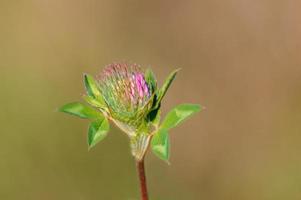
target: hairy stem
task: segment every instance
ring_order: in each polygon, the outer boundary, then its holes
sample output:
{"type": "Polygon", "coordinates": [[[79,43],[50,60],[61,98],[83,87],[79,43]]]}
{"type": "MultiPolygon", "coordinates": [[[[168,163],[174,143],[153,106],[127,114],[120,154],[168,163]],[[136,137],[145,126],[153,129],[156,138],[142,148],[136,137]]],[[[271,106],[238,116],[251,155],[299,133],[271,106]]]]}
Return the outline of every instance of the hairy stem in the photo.
{"type": "Polygon", "coordinates": [[[148,196],[147,189],[146,179],[144,163],[144,157],[142,160],[138,161],[136,161],[137,170],[139,178],[140,183],[141,199],[142,200],[148,200],[148,196]]]}

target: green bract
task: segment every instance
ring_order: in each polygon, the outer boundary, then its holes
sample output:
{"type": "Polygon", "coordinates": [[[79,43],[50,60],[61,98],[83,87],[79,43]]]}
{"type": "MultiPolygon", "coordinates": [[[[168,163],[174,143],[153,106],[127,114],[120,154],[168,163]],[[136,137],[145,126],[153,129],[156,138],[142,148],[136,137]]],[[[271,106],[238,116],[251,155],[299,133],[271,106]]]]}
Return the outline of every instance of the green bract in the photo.
{"type": "Polygon", "coordinates": [[[89,125],[88,136],[88,142],[89,148],[91,148],[104,138],[109,130],[110,126],[108,121],[107,118],[103,117],[101,119],[101,116],[98,120],[91,122],[90,127],[89,125]]]}
{"type": "Polygon", "coordinates": [[[134,64],[130,65],[125,63],[115,63],[106,67],[103,72],[94,78],[86,73],[84,76],[84,83],[87,94],[82,97],[91,107],[80,103],[70,103],[63,106],[58,110],[83,118],[91,119],[92,121],[89,127],[88,134],[88,142],[89,148],[93,147],[104,138],[109,130],[109,122],[113,123],[129,136],[131,144],[132,153],[136,160],[142,160],[150,143],[154,154],[164,160],[168,160],[169,156],[169,140],[168,131],[176,126],[191,115],[201,110],[200,105],[185,104],[179,105],[169,112],[160,125],[160,114],[161,102],[172,82],[175,78],[178,70],[173,71],[167,78],[162,87],[158,88],[156,79],[154,73],[148,68],[144,73],[139,66],[134,64]]]}

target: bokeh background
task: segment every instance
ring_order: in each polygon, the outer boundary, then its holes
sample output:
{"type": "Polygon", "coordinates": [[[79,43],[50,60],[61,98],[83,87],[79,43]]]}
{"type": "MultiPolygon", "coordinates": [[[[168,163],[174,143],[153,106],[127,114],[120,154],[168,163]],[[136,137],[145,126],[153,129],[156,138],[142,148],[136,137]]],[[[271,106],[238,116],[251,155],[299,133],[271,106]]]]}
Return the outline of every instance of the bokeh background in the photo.
{"type": "Polygon", "coordinates": [[[87,152],[86,135],[88,122],[59,113],[55,110],[64,103],[79,100],[84,91],[82,80],[82,73],[97,74],[106,65],[115,61],[135,62],[154,70],[161,85],[170,71],[178,67],[183,68],[164,100],[163,115],[176,104],[185,102],[200,103],[207,109],[171,132],[171,165],[167,165],[148,153],[146,164],[151,200],[301,200],[301,28],[300,1],[285,0],[233,0],[223,1],[215,0],[161,1],[109,0],[0,0],[0,89],[1,93],[0,136],[0,199],[7,200],[70,200],[138,200],[139,194],[134,162],[130,154],[127,137],[115,127],[104,141],[91,151],[87,152]]]}

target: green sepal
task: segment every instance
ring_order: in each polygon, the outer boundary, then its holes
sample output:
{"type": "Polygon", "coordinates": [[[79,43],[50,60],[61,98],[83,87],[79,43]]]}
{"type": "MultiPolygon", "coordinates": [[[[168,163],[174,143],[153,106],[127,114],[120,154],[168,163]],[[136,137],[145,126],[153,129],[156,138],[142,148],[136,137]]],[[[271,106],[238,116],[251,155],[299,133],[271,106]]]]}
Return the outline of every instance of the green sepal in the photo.
{"type": "Polygon", "coordinates": [[[100,96],[100,92],[98,88],[97,84],[93,77],[87,74],[84,74],[84,84],[88,95],[95,98],[98,96],[100,96]]]}
{"type": "Polygon", "coordinates": [[[156,107],[157,106],[161,103],[161,101],[165,95],[171,84],[175,78],[177,74],[180,69],[177,69],[175,70],[169,74],[169,75],[165,81],[163,85],[158,92],[157,97],[157,103],[156,107]]]}
{"type": "Polygon", "coordinates": [[[170,153],[170,145],[169,136],[167,130],[163,129],[159,129],[153,136],[151,142],[151,147],[154,154],[159,158],[163,160],[168,162],[170,153]]]}
{"type": "Polygon", "coordinates": [[[105,138],[109,130],[110,126],[108,121],[107,118],[103,117],[98,119],[97,120],[90,123],[88,131],[88,145],[89,149],[90,149],[96,145],[99,142],[105,138]]]}
{"type": "Polygon", "coordinates": [[[105,101],[104,101],[100,91],[97,83],[92,76],[88,75],[89,74],[84,74],[84,84],[87,92],[87,96],[84,96],[84,98],[87,102],[93,106],[98,107],[105,108],[106,106],[106,105],[105,101]]]}
{"type": "Polygon", "coordinates": [[[200,111],[201,111],[201,106],[196,104],[181,104],[172,109],[166,116],[161,125],[160,128],[168,130],[175,127],[182,122],[194,114],[200,111]]]}
{"type": "Polygon", "coordinates": [[[102,115],[93,109],[81,103],[77,102],[72,102],[74,103],[70,103],[66,104],[58,109],[61,113],[62,112],[76,116],[81,118],[90,119],[95,119],[102,115]]]}

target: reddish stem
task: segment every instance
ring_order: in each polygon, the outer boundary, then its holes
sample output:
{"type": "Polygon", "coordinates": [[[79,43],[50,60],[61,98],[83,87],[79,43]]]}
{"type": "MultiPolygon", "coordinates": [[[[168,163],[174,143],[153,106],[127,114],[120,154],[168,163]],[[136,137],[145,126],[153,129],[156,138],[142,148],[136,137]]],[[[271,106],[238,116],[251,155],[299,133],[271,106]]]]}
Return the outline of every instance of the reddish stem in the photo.
{"type": "Polygon", "coordinates": [[[141,196],[141,200],[148,200],[147,186],[146,181],[145,171],[144,164],[144,159],[140,160],[142,161],[136,161],[136,164],[139,177],[140,184],[141,196]]]}

